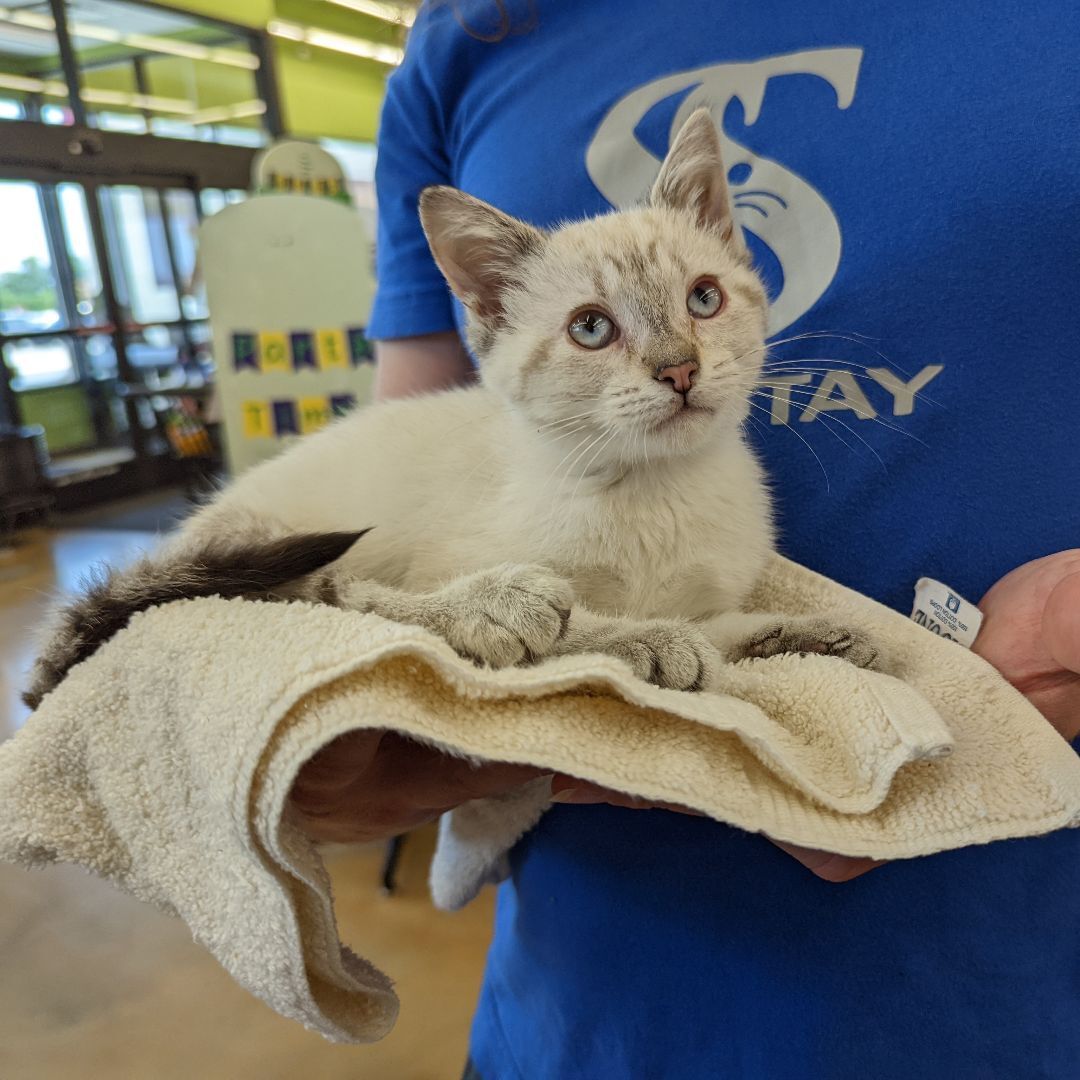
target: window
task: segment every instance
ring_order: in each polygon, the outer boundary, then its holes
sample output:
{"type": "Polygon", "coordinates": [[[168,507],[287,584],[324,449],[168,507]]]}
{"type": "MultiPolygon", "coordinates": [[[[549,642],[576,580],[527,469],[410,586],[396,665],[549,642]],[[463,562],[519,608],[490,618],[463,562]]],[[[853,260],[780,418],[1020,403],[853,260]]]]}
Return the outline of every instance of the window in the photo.
{"type": "Polygon", "coordinates": [[[11,386],[16,391],[27,390],[60,385],[78,381],[78,372],[70,341],[60,337],[44,338],[39,337],[12,341],[7,343],[4,349],[6,363],[12,375],[11,386]]]}
{"type": "Polygon", "coordinates": [[[224,191],[214,188],[203,188],[199,194],[200,206],[203,217],[208,217],[220,211],[226,206],[245,201],[247,193],[241,190],[228,190],[224,191]]]}
{"type": "Polygon", "coordinates": [[[59,62],[59,47],[48,3],[13,4],[0,9],[0,119],[31,119],[51,123],[73,124],[68,88],[59,62]]]}
{"type": "Polygon", "coordinates": [[[9,335],[44,331],[58,328],[65,323],[60,294],[47,237],[38,186],[32,183],[0,181],[0,219],[4,224],[4,241],[0,246],[0,334],[9,335]]]}
{"type": "Polygon", "coordinates": [[[176,285],[169,259],[159,194],[156,190],[125,186],[115,186],[101,189],[101,203],[109,245],[110,262],[118,300],[130,319],[140,324],[174,320],[180,317],[176,285]]]}
{"type": "Polygon", "coordinates": [[[102,281],[95,250],[93,246],[84,190],[81,185],[66,183],[57,186],[58,204],[67,249],[66,253],[73,277],[76,323],[85,326],[100,325],[106,318],[102,281]]]}
{"type": "MultiPolygon", "coordinates": [[[[103,130],[251,146],[264,146],[266,104],[260,93],[258,78],[260,63],[250,34],[198,16],[125,0],[67,0],[66,21],[81,84],[80,98],[89,123],[103,130]]],[[[0,5],[0,120],[30,119],[53,124],[72,124],[74,119],[50,5],[44,0],[0,5]]]]}
{"type": "Polygon", "coordinates": [[[92,124],[112,130],[141,131],[160,136],[261,146],[265,141],[262,118],[266,111],[255,81],[259,63],[247,37],[236,35],[218,25],[188,14],[120,0],[68,0],[68,24],[82,72],[83,97],[92,124]]]}
{"type": "Polygon", "coordinates": [[[61,0],[58,27],[49,0],[0,0],[0,160],[8,178],[0,181],[0,406],[4,420],[44,424],[50,452],[79,454],[86,450],[121,448],[140,461],[139,485],[158,472],[140,466],[168,451],[154,430],[153,403],[164,395],[200,392],[213,373],[212,338],[197,252],[198,225],[203,218],[245,198],[251,150],[266,143],[268,119],[277,113],[263,98],[268,81],[260,66],[263,46],[258,34],[227,22],[132,0],[61,0]],[[102,155],[72,156],[49,182],[41,182],[41,147],[68,148],[70,136],[40,126],[77,124],[139,138],[100,137],[102,155]],[[230,145],[156,145],[148,155],[146,136],[230,145]],[[75,66],[62,62],[59,41],[69,38],[75,66]],[[151,174],[145,166],[156,160],[161,167],[151,174]]]}

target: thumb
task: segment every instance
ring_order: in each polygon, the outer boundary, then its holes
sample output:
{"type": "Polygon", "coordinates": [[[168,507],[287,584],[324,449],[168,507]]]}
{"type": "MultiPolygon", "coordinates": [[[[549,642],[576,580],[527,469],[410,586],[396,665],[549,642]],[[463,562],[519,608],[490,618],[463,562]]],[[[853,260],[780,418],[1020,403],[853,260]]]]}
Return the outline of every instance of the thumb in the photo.
{"type": "Polygon", "coordinates": [[[1080,571],[1064,577],[1055,587],[1048,597],[1044,610],[1042,622],[1042,631],[1044,642],[1054,661],[1064,670],[1080,673],[1080,571]]]}

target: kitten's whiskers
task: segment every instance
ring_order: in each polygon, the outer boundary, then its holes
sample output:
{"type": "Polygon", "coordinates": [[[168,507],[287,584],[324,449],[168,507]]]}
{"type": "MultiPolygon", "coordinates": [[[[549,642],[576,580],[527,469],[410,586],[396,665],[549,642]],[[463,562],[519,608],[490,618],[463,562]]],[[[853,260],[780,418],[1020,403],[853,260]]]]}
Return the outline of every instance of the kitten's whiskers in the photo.
{"type": "MultiPolygon", "coordinates": [[[[827,493],[831,493],[831,483],[826,469],[820,457],[806,439],[795,428],[789,428],[796,436],[807,448],[814,457],[826,478],[827,493]]],[[[762,406],[748,399],[748,403],[752,409],[756,409],[771,419],[771,411],[767,410],[762,406]]]]}
{"type": "MultiPolygon", "coordinates": [[[[814,408],[809,404],[802,404],[803,410],[810,412],[818,418],[831,420],[843,427],[863,444],[877,459],[883,470],[887,475],[888,470],[884,461],[875,449],[856,431],[849,425],[833,414],[814,408]]],[[[826,424],[824,429],[834,436],[850,451],[854,453],[856,449],[845,440],[831,427],[826,424]]],[[[772,413],[769,409],[770,425],[772,422],[772,413]]],[[[754,394],[761,394],[761,390],[756,390],[754,394]]],[[[791,426],[787,425],[771,425],[774,426],[791,426]]]]}
{"type": "Polygon", "coordinates": [[[612,425],[608,429],[609,434],[606,439],[596,450],[593,455],[586,464],[579,477],[571,494],[570,502],[573,503],[581,483],[595,460],[604,450],[607,446],[618,433],[618,429],[612,425]]]}
{"type": "MultiPolygon", "coordinates": [[[[587,435],[569,452],[551,472],[541,488],[541,492],[545,492],[562,469],[562,475],[551,499],[552,504],[557,503],[564,485],[574,465],[613,429],[610,424],[594,437],[587,435]]],[[[540,550],[546,551],[556,522],[556,515],[553,505],[548,514],[548,524],[540,545],[540,550]]]]}
{"type": "Polygon", "coordinates": [[[540,433],[550,428],[562,426],[578,420],[589,418],[595,415],[595,411],[591,411],[564,418],[540,425],[536,430],[540,433]]]}
{"type": "Polygon", "coordinates": [[[577,434],[588,429],[588,424],[581,424],[548,440],[552,443],[560,441],[569,436],[577,434]]]}
{"type": "MultiPolygon", "coordinates": [[[[837,339],[847,341],[871,350],[884,362],[908,377],[909,381],[915,376],[869,342],[876,340],[854,332],[847,333],[830,331],[809,331],[784,338],[772,340],[765,343],[767,353],[776,346],[803,340],[837,339]]],[[[925,395],[928,401],[944,409],[948,407],[925,395]]],[[[843,362],[856,363],[853,361],[837,361],[843,362]]]]}
{"type": "Polygon", "coordinates": [[[554,468],[549,475],[544,486],[545,490],[549,482],[557,477],[558,473],[571,457],[575,455],[577,451],[587,444],[592,445],[593,437],[591,430],[574,446],[554,468]]]}

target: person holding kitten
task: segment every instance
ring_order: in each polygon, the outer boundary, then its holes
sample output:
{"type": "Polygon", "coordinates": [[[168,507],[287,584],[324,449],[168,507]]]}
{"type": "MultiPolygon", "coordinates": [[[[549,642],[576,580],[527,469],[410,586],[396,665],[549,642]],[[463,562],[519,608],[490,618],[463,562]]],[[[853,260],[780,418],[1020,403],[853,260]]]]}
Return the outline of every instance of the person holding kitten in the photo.
{"type": "MultiPolygon", "coordinates": [[[[705,104],[721,128],[735,215],[771,292],[771,352],[749,435],[772,480],[782,553],[904,612],[923,574],[981,600],[984,622],[974,646],[1071,741],[1080,733],[1080,381],[1072,375],[1076,273],[1080,263],[1080,140],[1064,138],[1075,111],[1075,11],[1061,0],[1003,21],[977,3],[892,5],[681,4],[477,0],[422,6],[402,66],[390,79],[379,138],[379,290],[368,334],[378,341],[377,394],[384,399],[438,390],[476,377],[460,333],[462,319],[430,254],[416,210],[422,188],[451,183],[541,228],[625,205],[647,192],[681,117],[705,104]]],[[[885,865],[775,846],[765,838],[556,777],[564,806],[554,808],[513,852],[473,1032],[471,1075],[483,1078],[830,1078],[1070,1078],[1080,1075],[1080,836],[1073,830],[885,865]]],[[[355,735],[328,746],[302,771],[293,798],[314,837],[356,841],[400,833],[470,799],[512,790],[535,773],[516,766],[474,767],[394,736],[355,735]]]]}

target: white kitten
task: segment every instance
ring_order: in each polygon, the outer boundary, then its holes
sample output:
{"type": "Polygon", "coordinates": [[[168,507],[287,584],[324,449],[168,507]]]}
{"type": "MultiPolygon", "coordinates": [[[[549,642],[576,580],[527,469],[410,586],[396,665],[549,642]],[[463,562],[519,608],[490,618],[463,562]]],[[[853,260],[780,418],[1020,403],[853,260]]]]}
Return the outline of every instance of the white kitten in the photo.
{"type": "Polygon", "coordinates": [[[480,362],[482,386],[366,408],[244,475],[190,522],[158,557],[110,578],[69,611],[37,669],[29,699],[35,701],[137,609],[181,595],[280,595],[320,600],[426,626],[480,662],[504,665],[569,651],[606,651],[627,659],[639,676],[679,690],[705,687],[717,648],[728,660],[791,651],[827,652],[870,666],[877,654],[867,637],[823,619],[791,619],[738,613],[772,548],[770,502],[762,471],[743,440],[742,428],[763,361],[766,296],[731,216],[719,138],[706,111],[692,115],[677,136],[645,207],[540,231],[450,187],[427,189],[420,212],[436,261],[468,312],[469,340],[480,362]],[[356,530],[377,526],[356,544],[356,530]]]}

